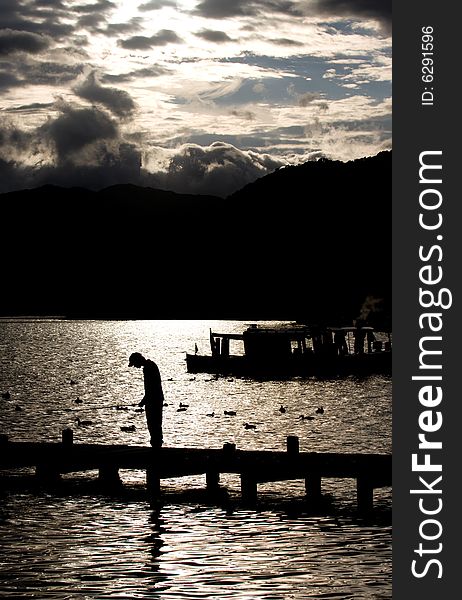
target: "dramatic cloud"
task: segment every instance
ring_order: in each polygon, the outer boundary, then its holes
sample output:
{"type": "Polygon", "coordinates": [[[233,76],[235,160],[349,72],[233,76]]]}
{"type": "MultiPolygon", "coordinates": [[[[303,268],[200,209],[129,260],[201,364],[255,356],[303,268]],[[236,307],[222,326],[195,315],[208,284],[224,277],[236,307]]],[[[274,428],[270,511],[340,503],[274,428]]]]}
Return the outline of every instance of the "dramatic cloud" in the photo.
{"type": "Polygon", "coordinates": [[[293,47],[299,46],[297,47],[303,46],[303,43],[293,40],[286,38],[274,38],[267,41],[277,45],[284,46],[295,46],[293,47]]]}
{"type": "Polygon", "coordinates": [[[43,61],[29,61],[25,60],[15,66],[17,73],[22,79],[22,85],[61,85],[74,80],[83,71],[83,64],[65,64],[57,62],[43,61]]]}
{"type": "Polygon", "coordinates": [[[95,108],[75,108],[68,106],[62,106],[63,113],[56,119],[42,126],[41,131],[44,134],[51,140],[55,147],[59,160],[64,160],[74,153],[81,150],[85,147],[101,140],[112,140],[117,138],[119,134],[117,122],[104,112],[95,108]]]}
{"type": "Polygon", "coordinates": [[[204,29],[201,31],[196,33],[195,35],[207,41],[218,43],[232,41],[230,37],[226,33],[222,31],[210,30],[204,29]]]}
{"type": "Polygon", "coordinates": [[[171,0],[151,0],[147,2],[142,4],[137,8],[141,11],[152,11],[159,10],[165,7],[171,7],[175,8],[177,5],[177,3],[171,0]]]}
{"type": "Polygon", "coordinates": [[[148,170],[141,168],[141,152],[137,145],[124,140],[115,121],[105,113],[96,109],[84,109],[63,105],[59,116],[33,132],[26,132],[13,125],[0,127],[0,173],[6,176],[0,183],[0,193],[21,187],[42,185],[48,183],[67,186],[85,184],[86,188],[97,189],[120,182],[171,190],[181,193],[194,193],[213,194],[225,197],[249,183],[288,163],[284,159],[249,150],[243,151],[228,143],[216,141],[208,146],[189,144],[170,150],[156,148],[155,159],[148,170]]]}
{"type": "Polygon", "coordinates": [[[125,91],[120,89],[101,86],[97,80],[95,72],[91,72],[82,84],[74,88],[74,92],[80,97],[89,101],[99,103],[103,105],[116,115],[123,117],[130,116],[134,111],[136,107],[134,102],[130,95],[125,91]]]}
{"type": "Polygon", "coordinates": [[[272,14],[280,14],[296,16],[316,16],[357,18],[372,19],[380,22],[385,29],[391,29],[391,6],[392,0],[280,0],[235,0],[231,1],[225,0],[202,0],[193,11],[205,18],[221,19],[230,18],[266,16],[272,14]]]}
{"type": "Polygon", "coordinates": [[[392,0],[309,0],[304,4],[312,5],[314,10],[318,11],[318,14],[323,14],[336,17],[359,17],[376,20],[381,23],[386,30],[390,30],[392,21],[392,0]]]}
{"type": "Polygon", "coordinates": [[[57,1],[42,1],[38,0],[32,3],[25,0],[2,0],[1,4],[0,19],[0,28],[11,29],[13,30],[47,35],[56,40],[73,32],[73,26],[67,23],[69,16],[69,9],[61,2],[57,1]]]}
{"type": "Polygon", "coordinates": [[[41,35],[24,31],[18,31],[10,29],[0,30],[0,56],[9,54],[20,51],[33,54],[39,53],[48,48],[50,44],[48,39],[41,35]]]}
{"type": "Polygon", "coordinates": [[[182,43],[182,40],[174,31],[165,29],[160,31],[156,34],[150,37],[142,36],[134,36],[125,40],[121,40],[118,42],[120,46],[126,49],[133,49],[146,50],[158,46],[164,46],[168,44],[182,43]]]}
{"type": "Polygon", "coordinates": [[[21,83],[16,76],[10,73],[0,72],[0,89],[4,89],[6,90],[12,87],[18,86],[22,84],[21,83]]]}
{"type": "Polygon", "coordinates": [[[0,90],[3,94],[0,148],[0,189],[29,186],[42,182],[98,187],[124,181],[181,191],[225,195],[280,166],[322,156],[343,160],[369,155],[391,143],[391,39],[388,33],[391,23],[391,0],[137,0],[0,0],[0,90]]]}
{"type": "Polygon", "coordinates": [[[277,13],[289,14],[287,13],[299,14],[297,1],[287,0],[235,0],[231,1],[225,0],[204,0],[197,5],[195,12],[203,17],[217,19],[245,16],[256,16],[260,14],[277,13]]]}
{"type": "Polygon", "coordinates": [[[5,122],[0,126],[0,155],[3,159],[17,157],[21,155],[21,153],[29,152],[32,144],[33,134],[24,131],[15,126],[13,123],[5,122]]]}
{"type": "Polygon", "coordinates": [[[222,142],[216,142],[205,148],[195,144],[187,144],[180,148],[171,159],[166,174],[156,173],[156,176],[162,185],[169,189],[183,193],[210,193],[224,197],[250,182],[273,171],[286,163],[282,160],[252,151],[243,151],[229,144],[222,142]]]}
{"type": "Polygon", "coordinates": [[[103,33],[109,37],[116,37],[121,34],[125,34],[132,33],[136,32],[142,29],[142,19],[138,17],[133,17],[130,21],[123,23],[110,23],[103,29],[98,29],[99,33],[103,33]]]}
{"type": "Polygon", "coordinates": [[[141,78],[150,78],[159,77],[168,74],[172,71],[164,67],[158,66],[151,66],[153,67],[140,68],[128,73],[114,74],[106,74],[102,76],[102,80],[105,82],[117,83],[128,82],[141,78]]]}
{"type": "Polygon", "coordinates": [[[71,11],[78,13],[83,13],[87,14],[94,13],[100,13],[107,12],[114,9],[117,5],[109,0],[100,0],[92,4],[83,4],[71,7],[71,11]]]}

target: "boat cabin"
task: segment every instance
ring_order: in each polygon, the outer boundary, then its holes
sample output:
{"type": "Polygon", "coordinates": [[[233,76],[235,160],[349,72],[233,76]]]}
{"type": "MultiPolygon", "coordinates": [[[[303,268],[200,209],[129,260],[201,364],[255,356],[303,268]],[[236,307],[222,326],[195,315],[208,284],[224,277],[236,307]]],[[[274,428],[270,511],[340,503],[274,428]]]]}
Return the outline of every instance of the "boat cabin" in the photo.
{"type": "Polygon", "coordinates": [[[293,324],[270,327],[263,327],[252,324],[242,333],[217,333],[210,331],[210,341],[212,357],[227,358],[231,355],[230,350],[230,340],[237,340],[242,343],[245,356],[251,359],[280,360],[298,356],[302,357],[310,354],[338,356],[378,352],[391,349],[391,341],[389,336],[387,341],[378,340],[374,332],[374,328],[366,326],[356,327],[317,327],[293,324]]]}

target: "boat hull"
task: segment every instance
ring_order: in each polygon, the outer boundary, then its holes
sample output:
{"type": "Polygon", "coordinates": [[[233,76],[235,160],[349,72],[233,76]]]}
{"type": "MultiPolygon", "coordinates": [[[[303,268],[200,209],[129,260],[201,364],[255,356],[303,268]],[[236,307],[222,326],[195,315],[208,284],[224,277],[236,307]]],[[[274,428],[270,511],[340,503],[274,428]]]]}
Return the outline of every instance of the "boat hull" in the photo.
{"type": "Polygon", "coordinates": [[[228,356],[230,357],[186,354],[187,372],[192,373],[207,373],[219,375],[230,375],[248,377],[261,377],[275,379],[298,377],[317,377],[345,376],[356,375],[361,376],[375,374],[391,375],[392,365],[392,359],[391,352],[382,351],[364,354],[326,357],[313,355],[303,357],[292,357],[284,361],[252,360],[245,356],[228,356]]]}

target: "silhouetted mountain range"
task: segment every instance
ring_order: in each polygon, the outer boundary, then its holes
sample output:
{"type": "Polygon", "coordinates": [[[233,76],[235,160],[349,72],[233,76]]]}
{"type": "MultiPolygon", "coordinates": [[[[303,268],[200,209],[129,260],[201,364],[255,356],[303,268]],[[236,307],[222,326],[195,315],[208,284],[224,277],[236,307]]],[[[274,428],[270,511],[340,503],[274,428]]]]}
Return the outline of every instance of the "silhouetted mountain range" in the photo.
{"type": "Polygon", "coordinates": [[[231,318],[259,316],[263,318],[321,318],[335,315],[353,319],[367,296],[389,300],[391,292],[391,152],[382,152],[376,156],[347,162],[320,160],[278,170],[248,185],[225,199],[211,196],[184,195],[130,185],[118,185],[96,192],[81,188],[44,187],[0,194],[0,214],[4,263],[0,314],[65,314],[78,317],[112,318],[231,318]]]}

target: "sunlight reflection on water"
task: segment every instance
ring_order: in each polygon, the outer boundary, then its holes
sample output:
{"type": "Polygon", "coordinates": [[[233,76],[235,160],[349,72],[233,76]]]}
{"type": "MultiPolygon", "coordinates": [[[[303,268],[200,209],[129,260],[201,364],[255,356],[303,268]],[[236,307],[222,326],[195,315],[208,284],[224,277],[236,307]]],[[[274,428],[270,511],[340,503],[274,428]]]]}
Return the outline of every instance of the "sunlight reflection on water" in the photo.
{"type": "MultiPolygon", "coordinates": [[[[391,598],[391,554],[390,491],[377,489],[373,498],[379,515],[372,524],[357,519],[354,514],[355,482],[323,481],[323,491],[334,500],[329,514],[289,513],[272,504],[257,511],[203,505],[193,500],[178,502],[175,495],[205,486],[203,476],[162,482],[168,492],[164,505],[154,512],[145,501],[136,497],[120,500],[90,494],[64,497],[13,492],[0,496],[0,536],[5,562],[0,575],[0,596],[14,598],[163,598],[226,598],[274,600],[317,598],[391,598]]],[[[391,452],[391,379],[380,377],[327,381],[295,379],[283,382],[221,378],[216,381],[207,374],[190,375],[186,372],[185,351],[193,351],[196,342],[201,352],[207,352],[209,327],[225,331],[242,331],[246,323],[186,321],[120,322],[87,321],[75,322],[0,322],[0,391],[10,391],[11,399],[0,404],[0,433],[6,433],[14,440],[59,440],[62,428],[73,427],[76,442],[147,444],[148,437],[143,414],[135,412],[134,404],[143,396],[142,372],[128,368],[128,355],[137,350],[159,363],[167,405],[164,414],[165,446],[220,447],[226,442],[235,442],[240,449],[285,449],[287,435],[299,435],[301,451],[391,452]],[[312,414],[321,403],[326,411],[311,421],[300,421],[299,414],[312,414]],[[76,427],[76,416],[95,422],[90,428],[76,427]],[[120,426],[135,424],[134,433],[122,433],[120,426]],[[176,413],[180,401],[190,405],[186,413],[176,413]],[[257,423],[257,430],[244,430],[244,421],[257,423]],[[236,410],[237,417],[226,417],[223,410],[236,410]],[[287,405],[287,413],[280,414],[279,405],[287,405]]],[[[261,485],[264,496],[304,498],[303,481],[261,485]]],[[[144,485],[144,472],[122,471],[122,479],[132,486],[144,485]]],[[[222,484],[238,494],[239,480],[233,475],[221,477],[222,484]]]]}

